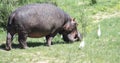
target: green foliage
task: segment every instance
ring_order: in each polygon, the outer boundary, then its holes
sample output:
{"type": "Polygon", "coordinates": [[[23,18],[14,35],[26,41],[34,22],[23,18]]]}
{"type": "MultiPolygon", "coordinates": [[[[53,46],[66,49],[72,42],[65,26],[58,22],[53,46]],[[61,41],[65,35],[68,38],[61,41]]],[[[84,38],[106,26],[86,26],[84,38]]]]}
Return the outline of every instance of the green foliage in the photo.
{"type": "MultiPolygon", "coordinates": [[[[47,0],[1,0],[0,3],[0,28],[7,28],[6,27],[7,21],[9,16],[11,12],[15,10],[15,9],[19,7],[27,4],[38,3],[51,3],[57,5],[55,1],[47,0]]],[[[0,29],[1,30],[3,29],[0,29]]]]}
{"type": "Polygon", "coordinates": [[[91,0],[92,5],[93,4],[96,4],[98,2],[95,0],[91,0]]]}
{"type": "Polygon", "coordinates": [[[6,28],[7,21],[10,14],[17,6],[18,8],[18,4],[16,0],[1,0],[0,5],[0,27],[5,28],[6,28]]]}

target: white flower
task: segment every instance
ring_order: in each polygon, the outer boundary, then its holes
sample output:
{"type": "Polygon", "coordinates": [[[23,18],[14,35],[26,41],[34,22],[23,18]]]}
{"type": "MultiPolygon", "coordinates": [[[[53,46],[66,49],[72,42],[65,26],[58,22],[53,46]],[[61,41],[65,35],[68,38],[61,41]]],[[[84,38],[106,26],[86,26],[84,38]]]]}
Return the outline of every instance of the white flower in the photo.
{"type": "Polygon", "coordinates": [[[98,37],[102,36],[101,35],[101,32],[100,25],[99,23],[97,33],[98,37]]]}
{"type": "Polygon", "coordinates": [[[83,48],[85,45],[85,43],[84,38],[80,43],[79,48],[83,48]]]}

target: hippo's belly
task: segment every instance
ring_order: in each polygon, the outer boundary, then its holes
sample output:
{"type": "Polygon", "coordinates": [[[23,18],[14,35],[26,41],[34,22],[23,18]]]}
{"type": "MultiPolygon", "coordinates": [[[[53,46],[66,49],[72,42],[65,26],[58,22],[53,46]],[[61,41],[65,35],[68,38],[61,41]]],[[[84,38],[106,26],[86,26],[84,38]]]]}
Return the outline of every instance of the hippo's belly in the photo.
{"type": "Polygon", "coordinates": [[[34,38],[38,38],[43,37],[49,34],[47,33],[40,33],[36,32],[38,33],[30,33],[29,32],[28,37],[34,38]]]}

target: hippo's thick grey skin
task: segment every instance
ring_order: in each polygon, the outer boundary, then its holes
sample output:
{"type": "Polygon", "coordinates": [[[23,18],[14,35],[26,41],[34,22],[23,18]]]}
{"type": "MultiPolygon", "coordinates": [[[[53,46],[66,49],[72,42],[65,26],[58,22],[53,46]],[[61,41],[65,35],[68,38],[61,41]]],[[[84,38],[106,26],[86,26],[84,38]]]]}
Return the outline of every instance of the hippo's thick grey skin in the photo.
{"type": "Polygon", "coordinates": [[[62,10],[59,8],[51,4],[31,4],[29,5],[28,5],[21,7],[17,9],[13,12],[12,13],[9,18],[7,26],[7,31],[6,48],[7,50],[11,50],[12,49],[11,44],[11,43],[13,39],[14,34],[18,33],[18,40],[20,44],[23,47],[21,48],[26,48],[27,46],[27,45],[26,41],[27,37],[37,38],[44,37],[45,35],[46,39],[46,42],[49,47],[51,44],[51,42],[54,36],[58,33],[62,35],[63,35],[63,39],[66,41],[75,41],[79,39],[80,39],[79,34],[77,31],[77,29],[75,19],[71,19],[71,17],[62,10]]]}

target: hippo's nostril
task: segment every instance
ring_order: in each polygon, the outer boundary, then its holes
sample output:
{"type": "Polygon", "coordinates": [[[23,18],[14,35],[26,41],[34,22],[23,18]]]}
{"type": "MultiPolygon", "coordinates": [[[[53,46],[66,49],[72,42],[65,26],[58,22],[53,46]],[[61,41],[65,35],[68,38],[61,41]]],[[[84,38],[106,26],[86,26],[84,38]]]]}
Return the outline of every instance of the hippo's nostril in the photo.
{"type": "Polygon", "coordinates": [[[74,38],[79,38],[78,35],[79,34],[75,34],[74,38]]]}

